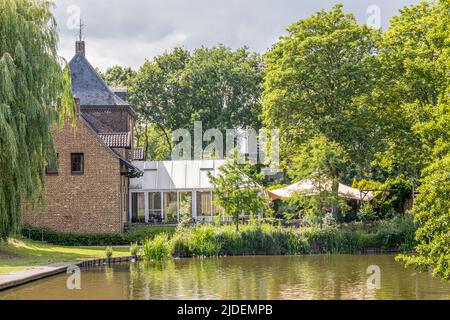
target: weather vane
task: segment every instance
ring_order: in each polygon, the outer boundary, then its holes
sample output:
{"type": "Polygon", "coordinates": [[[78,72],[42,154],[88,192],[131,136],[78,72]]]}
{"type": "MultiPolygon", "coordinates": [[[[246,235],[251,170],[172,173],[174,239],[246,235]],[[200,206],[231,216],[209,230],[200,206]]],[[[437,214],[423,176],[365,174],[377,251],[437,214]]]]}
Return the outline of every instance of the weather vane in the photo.
{"type": "Polygon", "coordinates": [[[82,19],[80,17],[79,28],[79,40],[80,42],[84,40],[82,38],[83,34],[83,27],[84,27],[86,26],[82,23],[82,19]]]}

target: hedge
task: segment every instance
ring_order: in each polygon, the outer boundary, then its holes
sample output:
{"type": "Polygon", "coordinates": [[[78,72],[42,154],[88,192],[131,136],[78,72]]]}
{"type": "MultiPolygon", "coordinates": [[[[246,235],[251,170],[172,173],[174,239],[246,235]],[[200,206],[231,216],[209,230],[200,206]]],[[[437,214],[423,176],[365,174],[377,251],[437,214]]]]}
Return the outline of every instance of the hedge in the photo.
{"type": "Polygon", "coordinates": [[[24,226],[22,229],[22,236],[32,240],[41,241],[57,245],[72,246],[98,246],[121,245],[128,245],[133,242],[140,242],[148,238],[153,239],[158,234],[162,233],[173,234],[175,231],[175,227],[166,226],[143,227],[124,233],[68,233],[60,232],[48,229],[28,226],[24,226]]]}

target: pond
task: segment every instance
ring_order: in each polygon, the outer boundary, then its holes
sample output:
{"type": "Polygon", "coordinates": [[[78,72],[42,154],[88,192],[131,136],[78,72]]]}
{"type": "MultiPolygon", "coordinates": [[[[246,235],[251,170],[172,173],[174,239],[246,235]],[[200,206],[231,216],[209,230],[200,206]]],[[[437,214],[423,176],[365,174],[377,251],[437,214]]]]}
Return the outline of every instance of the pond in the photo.
{"type": "Polygon", "coordinates": [[[313,255],[309,256],[275,256],[235,257],[200,259],[184,259],[155,263],[124,263],[81,270],[81,290],[69,290],[66,285],[69,274],[62,274],[34,282],[8,291],[0,292],[0,299],[227,299],[386,299],[450,299],[450,284],[431,277],[430,273],[417,273],[412,269],[406,269],[394,260],[394,255],[313,255]],[[376,289],[367,287],[367,281],[370,276],[367,272],[368,266],[378,266],[380,273],[380,288],[376,289]]]}

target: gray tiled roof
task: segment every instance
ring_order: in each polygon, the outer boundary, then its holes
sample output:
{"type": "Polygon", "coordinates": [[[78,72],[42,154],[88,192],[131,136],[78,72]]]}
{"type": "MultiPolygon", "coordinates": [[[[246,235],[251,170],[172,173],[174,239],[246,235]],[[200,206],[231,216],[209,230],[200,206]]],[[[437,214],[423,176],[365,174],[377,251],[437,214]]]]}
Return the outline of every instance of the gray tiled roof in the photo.
{"type": "Polygon", "coordinates": [[[117,148],[122,148],[130,147],[131,145],[131,134],[128,132],[124,132],[122,133],[102,133],[98,134],[99,136],[108,147],[117,148]]]}
{"type": "Polygon", "coordinates": [[[92,66],[81,53],[77,53],[72,59],[69,64],[71,72],[72,86],[75,97],[80,99],[81,106],[127,106],[128,104],[115,94],[111,90],[100,77],[92,66]]]}
{"type": "Polygon", "coordinates": [[[122,99],[123,101],[127,102],[127,98],[128,90],[127,88],[118,88],[110,87],[111,91],[113,91],[115,95],[122,99]]]}
{"type": "Polygon", "coordinates": [[[140,161],[145,160],[143,148],[136,148],[128,150],[127,154],[127,158],[133,161],[140,161]]]}

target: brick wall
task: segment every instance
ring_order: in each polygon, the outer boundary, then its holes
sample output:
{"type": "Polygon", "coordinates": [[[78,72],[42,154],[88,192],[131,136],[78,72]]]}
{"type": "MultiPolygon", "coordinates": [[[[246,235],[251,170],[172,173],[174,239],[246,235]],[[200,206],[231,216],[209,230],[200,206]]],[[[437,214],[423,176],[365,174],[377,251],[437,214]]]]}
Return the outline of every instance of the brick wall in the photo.
{"type": "Polygon", "coordinates": [[[69,124],[61,128],[53,129],[54,140],[59,159],[59,174],[54,176],[45,176],[46,195],[46,205],[33,208],[27,203],[24,207],[22,215],[23,223],[65,232],[122,232],[124,215],[123,208],[121,213],[120,176],[120,161],[99,141],[94,132],[85,125],[83,121],[78,120],[75,128],[69,124]],[[71,153],[84,153],[84,175],[71,175],[70,161],[71,153]]]}
{"type": "Polygon", "coordinates": [[[95,127],[100,133],[117,132],[126,132],[131,131],[132,121],[132,117],[129,112],[127,108],[122,108],[118,107],[114,109],[108,108],[104,108],[86,107],[82,109],[83,114],[87,116],[89,121],[91,121],[95,127]]]}

